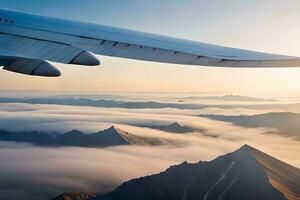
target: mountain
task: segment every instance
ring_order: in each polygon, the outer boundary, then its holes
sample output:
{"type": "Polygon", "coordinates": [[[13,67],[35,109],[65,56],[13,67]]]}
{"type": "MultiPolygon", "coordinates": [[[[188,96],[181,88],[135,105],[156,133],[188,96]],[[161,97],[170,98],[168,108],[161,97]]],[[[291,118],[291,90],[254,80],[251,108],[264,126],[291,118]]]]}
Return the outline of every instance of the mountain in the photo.
{"type": "MultiPolygon", "coordinates": [[[[48,98],[9,98],[1,97],[0,99],[0,103],[18,103],[39,104],[62,105],[85,106],[93,107],[112,108],[112,107],[117,108],[139,109],[148,108],[164,108],[171,107],[169,108],[188,109],[195,109],[199,108],[199,105],[195,104],[188,104],[168,103],[160,102],[146,101],[148,102],[140,101],[128,101],[114,100],[98,99],[76,98],[52,98],[54,97],[48,98]]],[[[200,108],[202,107],[201,105],[200,108]]]]}
{"type": "Polygon", "coordinates": [[[220,115],[201,115],[201,117],[206,117],[215,120],[230,122],[234,123],[236,125],[246,127],[250,127],[255,128],[260,127],[275,128],[279,130],[275,133],[278,133],[284,136],[289,136],[294,137],[298,140],[300,140],[300,114],[296,113],[284,112],[280,112],[276,113],[272,113],[253,115],[228,116],[220,115]]]}
{"type": "Polygon", "coordinates": [[[288,111],[289,112],[300,112],[300,103],[285,104],[278,102],[274,102],[267,104],[265,102],[257,103],[253,104],[253,102],[245,103],[238,103],[234,102],[230,103],[226,102],[225,104],[210,104],[188,103],[184,103],[180,102],[174,103],[170,102],[150,101],[145,102],[141,101],[107,100],[103,99],[94,100],[96,99],[78,98],[17,98],[12,98],[0,97],[0,103],[15,103],[38,104],[63,105],[78,106],[100,107],[103,108],[116,108],[139,109],[156,109],[165,108],[188,109],[201,109],[210,108],[231,109],[235,108],[256,109],[261,109],[272,110],[272,109],[288,111]]]}
{"type": "Polygon", "coordinates": [[[55,145],[72,146],[94,147],[104,147],[113,146],[124,145],[128,145],[130,144],[123,135],[127,134],[129,135],[130,134],[126,132],[113,126],[109,128],[104,130],[97,133],[85,134],[79,131],[75,130],[66,133],[56,138],[53,144],[55,145]]]}
{"type": "Polygon", "coordinates": [[[63,134],[52,134],[43,132],[31,131],[12,132],[3,130],[0,130],[0,141],[28,142],[36,145],[49,146],[68,146],[91,147],[106,147],[124,145],[134,145],[153,146],[166,145],[177,146],[182,144],[175,140],[171,140],[159,138],[151,137],[145,137],[132,134],[115,127],[115,125],[105,130],[101,131],[97,133],[85,134],[81,131],[75,130],[70,131],[63,134]]]}
{"type": "Polygon", "coordinates": [[[157,125],[149,126],[145,126],[147,127],[155,129],[162,130],[167,132],[180,133],[186,133],[199,132],[203,132],[204,130],[205,129],[195,128],[191,127],[182,125],[177,122],[175,122],[168,125],[163,125],[159,126],[157,125]]]}
{"type": "Polygon", "coordinates": [[[52,143],[52,142],[56,136],[56,134],[52,134],[44,132],[36,131],[24,131],[14,132],[2,130],[0,130],[0,140],[3,141],[7,141],[24,142],[28,142],[41,145],[48,144],[52,143]]]}
{"type": "Polygon", "coordinates": [[[95,194],[91,193],[82,192],[79,192],[75,193],[64,193],[60,195],[57,197],[50,199],[53,200],[87,200],[93,197],[95,197],[95,194]]]}
{"type": "Polygon", "coordinates": [[[130,144],[123,135],[131,135],[123,131],[112,126],[111,128],[101,131],[97,133],[85,134],[81,131],[75,130],[70,131],[63,134],[57,134],[53,135],[48,133],[43,132],[31,131],[12,132],[4,131],[0,131],[0,140],[4,141],[27,142],[32,143],[36,145],[57,146],[70,146],[93,147],[102,147],[122,145],[128,145],[130,144]]]}
{"type": "Polygon", "coordinates": [[[177,166],[173,166],[161,173],[132,180],[124,183],[111,192],[104,195],[93,198],[91,200],[162,200],[218,200],[272,200],[300,200],[300,170],[270,156],[249,146],[245,145],[235,152],[221,156],[210,162],[201,162],[190,164],[185,162],[177,166]]]}
{"type": "Polygon", "coordinates": [[[222,96],[210,96],[200,97],[196,96],[186,97],[182,99],[193,100],[207,100],[224,101],[232,101],[249,102],[271,102],[278,101],[275,99],[270,99],[258,98],[246,96],[236,95],[226,95],[222,96]]]}

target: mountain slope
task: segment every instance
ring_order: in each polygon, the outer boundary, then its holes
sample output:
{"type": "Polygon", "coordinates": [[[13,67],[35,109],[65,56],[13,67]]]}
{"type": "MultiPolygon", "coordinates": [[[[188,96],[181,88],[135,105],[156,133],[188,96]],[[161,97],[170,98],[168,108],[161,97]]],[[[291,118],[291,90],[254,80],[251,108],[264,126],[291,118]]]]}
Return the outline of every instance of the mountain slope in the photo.
{"type": "Polygon", "coordinates": [[[64,193],[57,197],[50,199],[53,200],[87,200],[95,196],[95,194],[82,192],[77,192],[79,193],[64,193]]]}
{"type": "Polygon", "coordinates": [[[300,182],[300,170],[280,161],[275,159],[270,156],[248,146],[244,146],[236,151],[217,158],[209,162],[201,162],[193,164],[183,163],[183,164],[171,167],[164,172],[157,174],[132,180],[123,184],[113,191],[103,196],[101,196],[91,199],[104,200],[115,200],[119,199],[126,200],[179,200],[183,199],[188,200],[213,200],[217,199],[221,200],[265,200],[269,199],[276,200],[281,200],[285,199],[294,200],[298,200],[300,196],[299,186],[300,182]]]}
{"type": "Polygon", "coordinates": [[[253,156],[263,169],[267,175],[270,183],[271,185],[282,193],[283,193],[286,198],[290,200],[300,200],[300,170],[279,160],[267,155],[262,152],[250,147],[249,147],[253,156]]]}

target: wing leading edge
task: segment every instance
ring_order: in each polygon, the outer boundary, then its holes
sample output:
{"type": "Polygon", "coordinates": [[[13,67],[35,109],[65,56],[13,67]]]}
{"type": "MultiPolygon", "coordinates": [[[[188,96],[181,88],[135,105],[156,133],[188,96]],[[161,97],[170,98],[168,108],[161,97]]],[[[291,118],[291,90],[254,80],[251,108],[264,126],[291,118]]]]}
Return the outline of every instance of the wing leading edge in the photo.
{"type": "Polygon", "coordinates": [[[101,64],[98,60],[92,53],[102,55],[142,60],[158,62],[192,65],[224,67],[300,67],[300,58],[295,57],[271,54],[226,47],[157,35],[86,23],[65,20],[54,18],[7,10],[0,9],[0,65],[1,63],[1,52],[11,52],[14,56],[19,57],[24,59],[50,61],[69,64],[88,65],[92,66],[101,64]]]}

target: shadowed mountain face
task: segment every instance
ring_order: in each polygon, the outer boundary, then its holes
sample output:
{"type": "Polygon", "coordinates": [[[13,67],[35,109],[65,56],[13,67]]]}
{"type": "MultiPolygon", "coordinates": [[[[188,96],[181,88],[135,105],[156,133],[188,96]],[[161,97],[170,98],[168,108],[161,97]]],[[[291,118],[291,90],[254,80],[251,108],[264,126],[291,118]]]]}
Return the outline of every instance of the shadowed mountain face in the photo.
{"type": "MultiPolygon", "coordinates": [[[[159,126],[155,125],[151,126],[148,126],[146,127],[150,128],[161,130],[168,132],[177,133],[187,133],[198,132],[202,132],[205,130],[203,129],[195,128],[187,126],[182,125],[176,122],[168,125],[163,125],[159,126]]],[[[145,127],[147,126],[143,126],[145,127]]]]}
{"type": "Polygon", "coordinates": [[[161,173],[132,180],[123,184],[111,192],[105,195],[96,197],[90,199],[97,200],[157,200],[214,200],[218,199],[227,200],[265,200],[269,199],[276,200],[282,200],[287,199],[292,200],[296,200],[300,199],[300,170],[278,160],[249,146],[245,146],[232,153],[219,157],[211,162],[201,162],[193,164],[184,163],[176,166],[173,166],[161,173]]]}
{"type": "Polygon", "coordinates": [[[298,140],[300,140],[300,114],[284,112],[285,113],[272,113],[262,114],[250,116],[245,115],[237,116],[212,115],[201,115],[201,117],[206,117],[215,120],[230,122],[240,126],[256,128],[259,127],[263,127],[274,128],[278,129],[278,133],[285,136],[290,136],[294,137],[298,140]]]}
{"type": "Polygon", "coordinates": [[[77,130],[73,130],[63,134],[52,134],[41,132],[34,131],[20,132],[12,132],[0,130],[0,141],[6,141],[25,142],[32,143],[36,145],[55,146],[69,146],[92,147],[104,147],[124,145],[141,145],[148,146],[171,145],[180,145],[180,143],[176,141],[151,137],[144,137],[135,135],[122,130],[113,126],[105,130],[101,131],[97,133],[85,134],[77,130]]]}

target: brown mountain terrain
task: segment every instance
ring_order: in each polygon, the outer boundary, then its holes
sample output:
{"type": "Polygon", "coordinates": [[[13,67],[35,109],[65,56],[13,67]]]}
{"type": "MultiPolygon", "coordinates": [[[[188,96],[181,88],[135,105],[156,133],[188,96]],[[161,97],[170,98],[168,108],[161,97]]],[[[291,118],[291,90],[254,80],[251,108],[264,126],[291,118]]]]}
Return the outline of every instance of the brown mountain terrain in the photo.
{"type": "Polygon", "coordinates": [[[292,200],[300,200],[300,170],[297,168],[287,164],[283,162],[251,147],[248,147],[251,149],[251,153],[252,155],[263,169],[267,176],[270,184],[284,195],[287,199],[292,200]]]}
{"type": "Polygon", "coordinates": [[[96,196],[95,194],[83,192],[80,192],[76,193],[65,193],[57,197],[52,199],[53,200],[87,200],[91,198],[96,196]]]}

